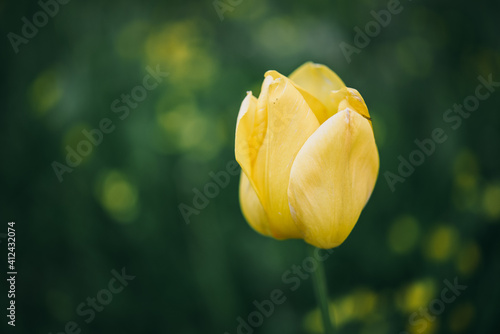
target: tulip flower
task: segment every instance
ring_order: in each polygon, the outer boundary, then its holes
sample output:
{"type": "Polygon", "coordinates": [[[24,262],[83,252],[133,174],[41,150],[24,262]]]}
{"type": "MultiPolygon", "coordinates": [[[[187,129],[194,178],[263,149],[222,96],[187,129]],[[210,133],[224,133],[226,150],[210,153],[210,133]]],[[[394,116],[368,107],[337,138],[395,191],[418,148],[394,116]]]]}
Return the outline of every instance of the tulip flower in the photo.
{"type": "Polygon", "coordinates": [[[301,238],[311,245],[326,249],[336,247],[343,243],[355,225],[374,188],[379,168],[379,158],[370,117],[365,102],[357,90],[346,87],[342,80],[326,66],[309,62],[296,69],[288,78],[275,71],[267,71],[258,99],[249,91],[242,103],[237,120],[235,144],[236,159],[242,168],[240,183],[240,202],[243,214],[250,225],[261,234],[279,239],[301,238]]]}

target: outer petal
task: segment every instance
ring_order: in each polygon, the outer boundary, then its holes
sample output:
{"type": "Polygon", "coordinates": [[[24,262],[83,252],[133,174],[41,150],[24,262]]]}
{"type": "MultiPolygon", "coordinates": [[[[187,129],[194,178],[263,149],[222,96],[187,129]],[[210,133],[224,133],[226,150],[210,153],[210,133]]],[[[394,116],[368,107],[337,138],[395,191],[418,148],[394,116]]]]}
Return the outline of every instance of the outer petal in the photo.
{"type": "Polygon", "coordinates": [[[362,97],[357,90],[352,88],[344,87],[337,91],[330,92],[330,96],[334,105],[340,110],[348,108],[355,111],[367,119],[371,121],[371,119],[366,105],[362,97]]]}
{"type": "Polygon", "coordinates": [[[268,215],[270,229],[274,237],[282,239],[302,237],[290,214],[287,191],[291,167],[296,156],[302,146],[315,130],[319,127],[319,123],[304,99],[294,86],[287,80],[279,78],[271,82],[267,104],[268,114],[266,137],[257,158],[253,174],[251,178],[255,183],[257,192],[268,215]]]}
{"type": "Polygon", "coordinates": [[[320,101],[322,102],[329,112],[328,118],[337,112],[337,108],[333,103],[330,97],[330,93],[333,91],[339,90],[345,87],[345,85],[341,79],[332,71],[326,66],[319,64],[315,64],[311,62],[307,62],[294,71],[289,77],[296,84],[311,94],[320,101]]]}
{"type": "Polygon", "coordinates": [[[340,245],[347,237],[353,228],[374,187],[379,167],[379,157],[370,122],[358,113],[351,110],[345,109],[337,113],[325,122],[307,141],[298,154],[292,167],[288,193],[291,213],[298,227],[304,235],[306,242],[321,248],[332,248],[340,245]]]}
{"type": "Polygon", "coordinates": [[[251,92],[247,92],[247,95],[241,105],[237,121],[235,139],[235,155],[238,162],[246,172],[250,172],[252,163],[255,159],[255,156],[260,146],[253,136],[255,125],[255,120],[257,104],[257,99],[253,96],[251,92]]]}
{"type": "MultiPolygon", "coordinates": [[[[269,87],[273,80],[272,76],[266,76],[263,82],[260,94],[258,100],[249,92],[242,103],[238,117],[235,139],[235,155],[236,159],[248,177],[261,202],[265,200],[262,187],[258,188],[256,181],[256,169],[265,170],[267,154],[267,147],[263,145],[266,135],[268,124],[268,105],[269,87]]],[[[258,182],[261,186],[263,181],[258,182]]]]}
{"type": "Polygon", "coordinates": [[[267,215],[257,195],[246,174],[242,171],[240,179],[239,195],[240,199],[240,205],[242,209],[243,214],[250,226],[258,232],[267,236],[272,236],[270,231],[268,222],[267,215]]]}
{"type": "Polygon", "coordinates": [[[290,82],[298,90],[309,106],[314,113],[320,124],[322,124],[327,119],[331,116],[323,103],[310,93],[304,89],[288,78],[284,76],[276,71],[269,71],[265,74],[270,76],[274,79],[281,78],[290,82]]]}
{"type": "MultiPolygon", "coordinates": [[[[264,141],[267,128],[267,103],[262,101],[267,101],[267,93],[269,85],[272,81],[272,78],[264,80],[261,94],[258,101],[251,92],[247,92],[247,95],[241,105],[237,121],[235,139],[235,155],[236,159],[246,174],[252,176],[258,153],[264,141]]],[[[250,178],[251,183],[254,184],[251,176],[250,178]]]]}

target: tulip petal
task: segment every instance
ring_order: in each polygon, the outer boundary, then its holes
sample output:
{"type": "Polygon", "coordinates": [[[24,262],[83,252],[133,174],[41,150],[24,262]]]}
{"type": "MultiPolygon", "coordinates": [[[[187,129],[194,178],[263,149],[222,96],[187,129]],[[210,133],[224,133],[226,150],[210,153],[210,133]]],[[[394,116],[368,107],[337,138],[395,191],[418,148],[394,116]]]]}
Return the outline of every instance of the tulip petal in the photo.
{"type": "Polygon", "coordinates": [[[247,92],[247,95],[241,105],[237,121],[235,139],[235,155],[236,159],[244,171],[247,175],[252,175],[253,166],[260,148],[263,142],[267,128],[267,107],[264,111],[257,108],[258,102],[251,92],[247,92]]]}
{"type": "Polygon", "coordinates": [[[255,182],[257,194],[261,194],[262,203],[268,215],[270,229],[274,237],[279,239],[294,238],[302,237],[290,214],[287,191],[291,168],[295,157],[304,143],[319,126],[317,119],[302,96],[289,81],[278,78],[269,85],[267,130],[265,139],[257,158],[254,168],[254,173],[250,178],[255,182]]]}
{"type": "Polygon", "coordinates": [[[294,221],[303,234],[305,241],[315,246],[326,249],[336,247],[342,243],[350,233],[358,219],[373,190],[378,173],[379,165],[379,157],[370,122],[358,113],[348,108],[337,113],[320,126],[318,130],[307,140],[294,161],[291,173],[288,192],[290,208],[294,221]]]}
{"type": "Polygon", "coordinates": [[[269,71],[264,75],[273,77],[273,79],[281,78],[290,82],[300,93],[305,100],[308,105],[314,113],[320,124],[322,124],[327,119],[331,116],[326,108],[321,101],[320,101],[306,90],[302,88],[294,82],[276,71],[272,70],[273,71],[269,71]]]}
{"type": "Polygon", "coordinates": [[[256,192],[250,182],[246,174],[242,171],[240,178],[239,194],[240,200],[240,205],[244,216],[251,227],[258,232],[264,235],[268,236],[272,236],[270,231],[268,222],[267,215],[258,197],[256,192]]]}
{"type": "Polygon", "coordinates": [[[356,89],[344,87],[339,90],[331,92],[330,97],[337,108],[337,110],[343,110],[348,108],[355,111],[372,122],[366,105],[363,98],[356,89]]]}
{"type": "Polygon", "coordinates": [[[324,65],[307,62],[294,71],[289,77],[289,79],[312,95],[317,99],[322,102],[329,112],[328,118],[336,113],[338,110],[331,99],[329,94],[333,91],[339,90],[345,86],[342,80],[332,71],[328,67],[324,65]]]}

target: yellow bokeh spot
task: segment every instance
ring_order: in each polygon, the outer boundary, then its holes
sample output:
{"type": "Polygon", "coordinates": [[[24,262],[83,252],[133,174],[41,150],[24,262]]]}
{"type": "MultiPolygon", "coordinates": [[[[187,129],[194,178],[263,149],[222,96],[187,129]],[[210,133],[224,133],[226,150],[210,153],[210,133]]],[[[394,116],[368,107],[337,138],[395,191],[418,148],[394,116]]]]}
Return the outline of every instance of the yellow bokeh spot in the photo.
{"type": "Polygon", "coordinates": [[[398,294],[397,299],[397,303],[402,310],[409,313],[413,312],[423,306],[427,305],[434,296],[436,291],[436,285],[433,279],[427,278],[412,283],[407,286],[398,294]]]}
{"type": "Polygon", "coordinates": [[[355,312],[356,307],[355,300],[353,296],[346,296],[340,300],[330,304],[330,311],[334,314],[334,318],[337,324],[341,325],[351,320],[355,312]]]}
{"type": "Polygon", "coordinates": [[[472,189],[476,188],[478,183],[478,176],[473,174],[463,173],[457,173],[455,176],[455,185],[459,188],[463,190],[469,191],[472,189]]]}
{"type": "Polygon", "coordinates": [[[38,75],[31,86],[29,93],[29,99],[32,107],[35,112],[40,115],[44,115],[49,110],[55,106],[57,102],[61,99],[62,91],[57,72],[53,69],[49,69],[38,75]]]}
{"type": "Polygon", "coordinates": [[[469,242],[466,246],[459,250],[456,259],[456,264],[457,268],[461,273],[465,275],[469,275],[474,272],[480,262],[481,256],[480,248],[478,246],[475,242],[469,242]]]}
{"type": "Polygon", "coordinates": [[[469,189],[476,186],[478,181],[479,173],[479,168],[476,156],[469,149],[464,149],[459,153],[455,159],[453,167],[453,171],[455,178],[455,183],[459,188],[469,189]]]}
{"type": "Polygon", "coordinates": [[[181,65],[190,58],[192,52],[197,46],[201,37],[198,27],[194,21],[186,21],[182,22],[171,23],[160,28],[153,34],[147,37],[145,50],[148,58],[154,61],[165,61],[172,62],[173,65],[181,65]]]}
{"type": "Polygon", "coordinates": [[[158,122],[167,133],[169,135],[174,138],[173,142],[177,146],[179,150],[188,150],[195,147],[201,143],[209,130],[209,120],[198,113],[196,106],[189,104],[179,105],[173,110],[162,112],[158,112],[157,117],[158,122]]]}
{"type": "Polygon", "coordinates": [[[389,230],[388,236],[388,240],[389,246],[391,250],[397,253],[406,253],[412,250],[417,243],[420,236],[420,228],[418,222],[414,217],[410,216],[402,216],[395,220],[392,224],[389,230]]]}
{"type": "Polygon", "coordinates": [[[431,321],[427,319],[423,316],[419,317],[419,321],[423,321],[416,324],[414,326],[408,325],[407,330],[408,333],[413,334],[430,334],[437,333],[437,331],[439,327],[439,319],[435,319],[431,321]]]}
{"type": "MultiPolygon", "coordinates": [[[[303,321],[303,325],[304,329],[308,332],[317,333],[323,333],[324,331],[321,314],[319,309],[315,309],[306,314],[303,321]]],[[[336,327],[340,327],[345,320],[346,319],[341,318],[341,312],[338,307],[337,302],[331,302],[329,305],[330,319],[335,319],[334,322],[336,327]]]]}
{"type": "Polygon", "coordinates": [[[471,303],[465,302],[458,305],[453,309],[451,310],[449,318],[449,325],[450,331],[454,333],[463,332],[468,328],[474,317],[475,313],[474,307],[471,303]]]}
{"type": "Polygon", "coordinates": [[[188,103],[177,106],[170,110],[165,110],[165,106],[160,102],[157,109],[157,122],[164,131],[166,139],[173,151],[189,152],[196,153],[199,158],[209,159],[214,157],[221,150],[225,137],[225,129],[220,122],[202,115],[194,104],[188,103]]]}
{"type": "Polygon", "coordinates": [[[478,188],[478,178],[476,175],[464,173],[457,173],[454,178],[455,185],[452,197],[453,202],[456,208],[461,211],[468,210],[473,210],[477,206],[479,193],[478,188]]]}
{"type": "Polygon", "coordinates": [[[437,261],[444,261],[448,259],[454,252],[458,243],[458,232],[453,227],[442,225],[435,228],[429,235],[424,245],[424,252],[427,257],[432,260],[437,261]]]}
{"type": "Polygon", "coordinates": [[[466,174],[474,176],[478,176],[479,172],[479,167],[477,162],[477,158],[471,150],[465,149],[459,153],[455,159],[453,166],[453,172],[455,176],[457,175],[466,174]]]}
{"type": "MultiPolygon", "coordinates": [[[[339,327],[356,320],[365,320],[365,318],[371,315],[376,309],[378,299],[376,294],[372,291],[366,288],[358,288],[350,294],[335,300],[329,303],[330,318],[334,319],[335,325],[339,327]]],[[[304,322],[304,327],[310,332],[314,332],[323,333],[323,327],[321,319],[321,315],[319,309],[315,309],[306,315],[304,322]]]]}
{"type": "Polygon", "coordinates": [[[320,311],[316,309],[306,314],[303,321],[303,325],[304,329],[308,332],[317,333],[321,333],[324,331],[323,328],[321,316],[320,311]]]}
{"type": "Polygon", "coordinates": [[[361,320],[374,312],[377,302],[377,296],[372,290],[361,288],[357,290],[353,294],[355,306],[355,317],[360,320],[361,320]]]}
{"type": "Polygon", "coordinates": [[[485,189],[482,198],[482,209],[484,213],[489,219],[496,220],[500,218],[500,184],[488,184],[485,189]]]}
{"type": "Polygon", "coordinates": [[[335,301],[330,304],[330,310],[337,325],[341,325],[354,320],[362,320],[373,312],[375,309],[377,301],[377,295],[372,291],[366,288],[357,289],[349,295],[335,301]]]}
{"type": "Polygon", "coordinates": [[[210,31],[210,27],[203,23],[192,20],[186,20],[167,24],[161,27],[157,27],[145,40],[144,48],[145,60],[147,64],[159,64],[164,70],[169,72],[169,81],[178,91],[191,91],[196,88],[203,88],[210,85],[218,70],[217,60],[210,51],[208,35],[210,31]]]}
{"type": "Polygon", "coordinates": [[[138,197],[136,188],[134,187],[124,175],[116,171],[113,171],[106,174],[102,183],[101,190],[101,203],[111,216],[118,221],[124,223],[130,222],[135,219],[138,213],[138,197]]]}

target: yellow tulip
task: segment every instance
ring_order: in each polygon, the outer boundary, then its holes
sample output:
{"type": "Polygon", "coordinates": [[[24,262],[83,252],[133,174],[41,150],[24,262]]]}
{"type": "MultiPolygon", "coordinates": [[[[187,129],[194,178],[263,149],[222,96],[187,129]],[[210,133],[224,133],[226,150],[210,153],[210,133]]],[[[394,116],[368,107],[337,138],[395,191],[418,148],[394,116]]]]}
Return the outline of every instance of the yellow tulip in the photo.
{"type": "Polygon", "coordinates": [[[240,108],[236,127],[235,150],[236,159],[242,168],[240,183],[240,202],[243,214],[250,225],[260,233],[277,239],[300,238],[317,247],[326,249],[336,247],[343,243],[355,225],[374,188],[379,168],[379,158],[369,114],[363,99],[355,89],[347,88],[340,78],[326,66],[308,62],[297,69],[288,78],[275,71],[267,71],[258,100],[249,91],[240,108]]]}

